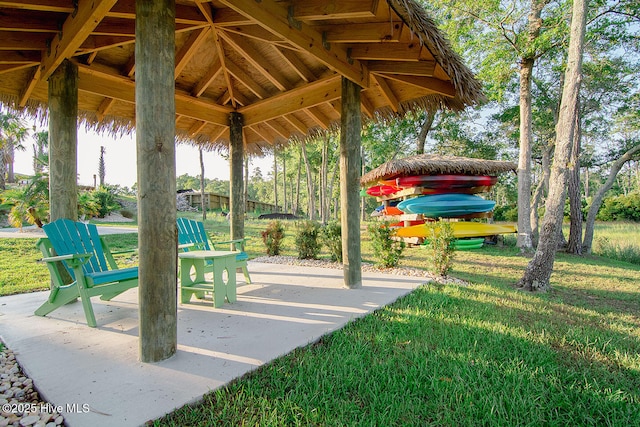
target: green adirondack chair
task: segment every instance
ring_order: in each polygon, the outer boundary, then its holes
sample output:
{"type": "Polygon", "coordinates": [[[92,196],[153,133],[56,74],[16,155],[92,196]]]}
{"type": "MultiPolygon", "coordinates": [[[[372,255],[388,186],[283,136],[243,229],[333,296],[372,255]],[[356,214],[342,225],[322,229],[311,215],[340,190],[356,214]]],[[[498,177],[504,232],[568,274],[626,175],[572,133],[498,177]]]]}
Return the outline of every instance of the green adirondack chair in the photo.
{"type": "MultiPolygon", "coordinates": [[[[236,262],[237,267],[242,269],[247,284],[252,283],[247,266],[248,256],[244,250],[244,244],[246,239],[238,239],[221,242],[210,242],[205,230],[202,222],[184,218],[177,219],[179,249],[184,251],[195,250],[228,250],[237,251],[236,262]]],[[[212,264],[208,266],[212,269],[212,264]]]]}
{"type": "Polygon", "coordinates": [[[50,273],[52,281],[52,287],[48,300],[34,312],[39,316],[44,316],[79,297],[82,303],[88,326],[96,327],[96,321],[90,298],[94,296],[100,296],[102,300],[109,300],[127,290],[138,286],[138,267],[119,269],[107,245],[99,235],[95,225],[72,221],[68,219],[59,219],[42,227],[48,237],[39,239],[36,245],[41,251],[50,273]],[[61,263],[65,268],[59,268],[61,263]]]}

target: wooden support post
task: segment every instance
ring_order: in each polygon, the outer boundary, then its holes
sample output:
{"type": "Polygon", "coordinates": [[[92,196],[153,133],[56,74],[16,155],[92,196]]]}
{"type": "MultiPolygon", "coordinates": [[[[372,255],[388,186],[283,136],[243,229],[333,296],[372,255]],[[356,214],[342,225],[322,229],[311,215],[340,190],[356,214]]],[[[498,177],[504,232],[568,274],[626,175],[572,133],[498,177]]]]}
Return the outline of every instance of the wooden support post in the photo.
{"type": "Polygon", "coordinates": [[[239,239],[244,237],[244,217],[245,211],[243,181],[243,159],[244,155],[243,124],[244,122],[243,115],[237,112],[231,112],[229,117],[230,129],[230,217],[231,221],[230,228],[231,239],[239,239]]]}
{"type": "Polygon", "coordinates": [[[361,121],[360,98],[361,89],[358,85],[343,77],[342,82],[342,104],[340,146],[340,186],[342,242],[344,277],[345,285],[349,288],[358,288],[362,287],[361,260],[360,219],[359,205],[360,199],[359,191],[360,187],[360,177],[361,159],[360,154],[362,125],[361,121]]]}
{"type": "Polygon", "coordinates": [[[50,222],[62,218],[77,220],[77,123],[78,101],[78,70],[76,65],[66,59],[53,73],[48,81],[49,125],[49,171],[50,175],[49,186],[50,212],[50,222]]]}
{"type": "Polygon", "coordinates": [[[175,44],[175,0],[136,0],[136,42],[135,47],[136,69],[136,130],[139,234],[139,341],[140,359],[144,362],[157,362],[172,356],[177,349],[177,249],[176,194],[174,60],[175,44]]]}

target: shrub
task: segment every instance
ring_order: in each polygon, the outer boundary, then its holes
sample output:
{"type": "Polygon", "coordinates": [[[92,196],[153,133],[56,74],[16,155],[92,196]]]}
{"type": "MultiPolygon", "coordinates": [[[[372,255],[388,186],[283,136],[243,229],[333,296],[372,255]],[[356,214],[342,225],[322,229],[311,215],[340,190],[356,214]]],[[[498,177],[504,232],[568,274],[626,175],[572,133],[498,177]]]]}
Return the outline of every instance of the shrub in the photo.
{"type": "Polygon", "coordinates": [[[322,229],[321,236],[322,241],[329,251],[330,255],[332,261],[342,261],[342,244],[341,225],[339,221],[331,221],[322,229]]]}
{"type": "Polygon", "coordinates": [[[120,212],[121,215],[125,218],[129,219],[133,219],[135,216],[135,214],[131,211],[127,209],[122,209],[120,212]]]}
{"type": "Polygon", "coordinates": [[[371,237],[374,254],[376,261],[376,265],[383,268],[389,268],[397,266],[402,255],[405,245],[403,241],[397,241],[392,239],[393,231],[389,226],[389,222],[383,223],[373,223],[368,226],[368,230],[371,237]]]}
{"type": "Polygon", "coordinates": [[[317,222],[308,220],[309,221],[303,221],[298,224],[295,240],[295,244],[298,251],[298,259],[316,259],[320,250],[321,246],[318,239],[320,232],[320,227],[317,222]]]}
{"type": "Polygon", "coordinates": [[[281,242],[284,237],[284,227],[280,221],[275,220],[270,222],[265,230],[261,232],[262,239],[266,247],[266,253],[270,256],[279,255],[280,251],[281,242]]]}
{"type": "Polygon", "coordinates": [[[426,223],[427,231],[426,239],[430,242],[426,247],[429,257],[430,268],[433,273],[440,276],[445,277],[452,267],[455,254],[455,248],[454,244],[455,238],[453,232],[453,228],[449,222],[434,222],[426,223]]]}
{"type": "Polygon", "coordinates": [[[640,192],[634,192],[627,195],[614,196],[606,199],[597,215],[597,219],[608,221],[627,220],[636,221],[640,221],[640,192]]]}
{"type": "Polygon", "coordinates": [[[107,187],[102,186],[92,192],[92,195],[97,204],[98,216],[101,218],[103,218],[110,213],[121,208],[118,202],[116,201],[115,196],[107,187]]]}

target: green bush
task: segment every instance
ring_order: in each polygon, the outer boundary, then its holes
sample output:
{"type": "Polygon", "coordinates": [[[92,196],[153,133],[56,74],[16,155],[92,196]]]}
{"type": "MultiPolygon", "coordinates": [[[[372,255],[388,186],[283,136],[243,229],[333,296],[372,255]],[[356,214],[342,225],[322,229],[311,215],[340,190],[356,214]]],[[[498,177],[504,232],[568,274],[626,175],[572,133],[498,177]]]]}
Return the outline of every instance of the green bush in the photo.
{"type": "Polygon", "coordinates": [[[321,246],[318,238],[320,233],[320,225],[314,221],[307,220],[298,223],[295,239],[295,244],[298,251],[298,259],[316,259],[320,251],[321,246]]]}
{"type": "Polygon", "coordinates": [[[606,199],[598,213],[597,219],[606,221],[629,220],[639,222],[640,220],[640,192],[634,192],[627,195],[622,195],[611,197],[606,199]]]}
{"type": "Polygon", "coordinates": [[[120,204],[115,200],[115,194],[108,188],[101,185],[98,189],[91,192],[92,196],[96,202],[98,206],[98,217],[103,218],[110,213],[121,208],[120,204]]]}
{"type": "Polygon", "coordinates": [[[125,218],[129,219],[133,219],[135,216],[135,214],[131,211],[127,209],[122,209],[120,212],[121,215],[125,218]]]}
{"type": "Polygon", "coordinates": [[[324,245],[328,248],[330,255],[332,261],[342,261],[342,246],[341,223],[338,221],[332,221],[323,227],[321,234],[321,239],[324,245]]]}
{"type": "Polygon", "coordinates": [[[430,268],[433,273],[445,278],[452,267],[455,254],[455,238],[453,233],[453,229],[450,223],[438,221],[426,223],[427,233],[426,240],[430,243],[426,247],[429,257],[430,268]]]}
{"type": "Polygon", "coordinates": [[[377,222],[369,225],[368,227],[368,231],[371,237],[373,250],[376,261],[376,266],[384,268],[389,268],[397,266],[401,258],[405,245],[403,241],[397,241],[392,239],[393,231],[389,226],[390,222],[381,223],[377,222]]]}
{"type": "Polygon", "coordinates": [[[496,221],[505,221],[516,222],[518,214],[517,210],[517,206],[501,205],[503,206],[496,206],[493,212],[493,219],[496,221]]]}
{"type": "Polygon", "coordinates": [[[270,222],[265,230],[261,232],[261,236],[264,243],[266,247],[266,251],[267,255],[272,256],[279,255],[280,252],[281,242],[284,237],[284,225],[279,221],[275,220],[270,222]]]}

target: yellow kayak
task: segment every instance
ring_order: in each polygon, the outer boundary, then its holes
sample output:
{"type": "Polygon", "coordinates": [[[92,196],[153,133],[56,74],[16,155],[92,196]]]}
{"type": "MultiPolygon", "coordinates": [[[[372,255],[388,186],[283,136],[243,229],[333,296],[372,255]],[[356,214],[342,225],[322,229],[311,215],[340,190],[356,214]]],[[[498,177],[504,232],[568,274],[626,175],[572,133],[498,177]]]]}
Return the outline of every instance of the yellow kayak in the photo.
{"type": "MultiPolygon", "coordinates": [[[[458,238],[479,237],[490,236],[500,234],[516,233],[516,227],[513,225],[491,224],[475,222],[450,222],[453,229],[454,237],[458,238]]],[[[401,237],[427,237],[427,227],[423,224],[415,225],[415,226],[403,227],[396,230],[396,236],[401,237]]]]}

